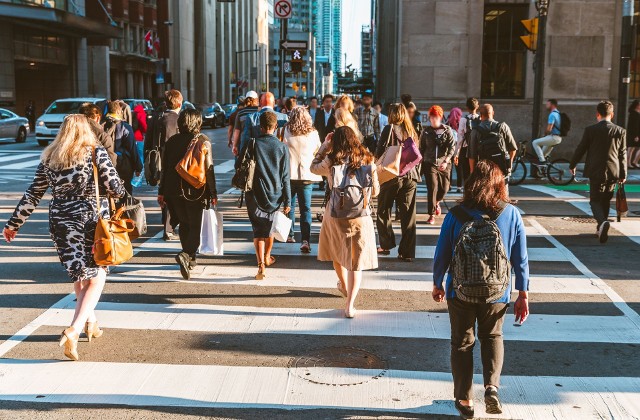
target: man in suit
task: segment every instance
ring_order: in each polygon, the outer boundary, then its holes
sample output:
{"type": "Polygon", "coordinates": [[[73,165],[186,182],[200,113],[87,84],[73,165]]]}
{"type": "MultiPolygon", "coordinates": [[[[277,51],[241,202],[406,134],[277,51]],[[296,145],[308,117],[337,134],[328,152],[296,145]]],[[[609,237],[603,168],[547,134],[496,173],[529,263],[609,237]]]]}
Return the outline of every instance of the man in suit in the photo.
{"type": "Polygon", "coordinates": [[[597,222],[597,234],[601,243],[607,243],[610,224],[608,220],[610,204],[616,184],[626,182],[627,171],[626,130],[610,122],[614,115],[614,105],[609,101],[601,101],[597,107],[597,124],[587,127],[584,131],[583,137],[575,152],[570,164],[570,170],[575,176],[577,164],[586,153],[584,176],[590,179],[590,204],[594,217],[597,222]]]}
{"type": "Polygon", "coordinates": [[[322,99],[322,108],[317,111],[315,116],[314,125],[320,137],[320,141],[324,141],[327,135],[335,130],[335,120],[333,108],[333,103],[334,97],[329,94],[325,94],[322,99]]]}

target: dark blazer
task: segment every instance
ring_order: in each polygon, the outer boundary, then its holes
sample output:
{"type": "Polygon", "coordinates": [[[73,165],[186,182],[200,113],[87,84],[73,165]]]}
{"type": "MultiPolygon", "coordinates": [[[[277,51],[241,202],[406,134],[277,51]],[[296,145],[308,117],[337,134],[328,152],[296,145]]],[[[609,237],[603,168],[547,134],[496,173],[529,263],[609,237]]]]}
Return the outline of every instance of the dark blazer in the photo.
{"type": "Polygon", "coordinates": [[[325,112],[323,108],[317,108],[314,124],[315,127],[318,132],[321,142],[325,140],[326,135],[334,131],[336,122],[335,120],[334,111],[332,108],[330,116],[328,120],[328,123],[325,127],[325,112]]]}
{"type": "Polygon", "coordinates": [[[144,148],[145,152],[157,147],[163,150],[167,140],[178,133],[177,121],[180,114],[166,109],[152,119],[151,127],[148,128],[144,148]]]}
{"type": "Polygon", "coordinates": [[[582,139],[574,154],[570,164],[571,168],[575,168],[586,152],[584,176],[599,182],[615,181],[627,178],[626,133],[625,129],[610,122],[603,120],[596,124],[585,128],[582,139]]]}

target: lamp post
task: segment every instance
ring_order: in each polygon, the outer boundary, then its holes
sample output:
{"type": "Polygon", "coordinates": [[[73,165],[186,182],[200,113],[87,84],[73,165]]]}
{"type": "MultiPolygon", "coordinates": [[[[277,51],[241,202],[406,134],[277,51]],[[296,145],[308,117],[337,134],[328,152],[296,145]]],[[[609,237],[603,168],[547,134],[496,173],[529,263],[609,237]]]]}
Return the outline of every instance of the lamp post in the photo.
{"type": "Polygon", "coordinates": [[[548,11],[550,0],[536,0],[536,8],[538,12],[538,23],[537,46],[535,55],[534,68],[535,77],[534,82],[534,100],[533,109],[532,132],[532,138],[538,138],[539,134],[542,108],[544,88],[545,55],[546,43],[546,27],[548,11]]]}
{"type": "Polygon", "coordinates": [[[620,62],[618,86],[618,98],[617,121],[618,125],[626,127],[627,107],[629,92],[629,87],[631,79],[631,59],[634,53],[633,48],[634,24],[633,26],[634,4],[634,0],[624,0],[623,4],[620,62]]]}

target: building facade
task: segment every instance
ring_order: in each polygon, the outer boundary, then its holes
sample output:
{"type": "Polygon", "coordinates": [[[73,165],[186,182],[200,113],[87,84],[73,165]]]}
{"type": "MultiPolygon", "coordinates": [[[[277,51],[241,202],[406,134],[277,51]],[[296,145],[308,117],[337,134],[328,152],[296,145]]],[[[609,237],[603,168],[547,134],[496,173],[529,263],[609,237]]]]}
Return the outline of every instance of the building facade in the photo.
{"type": "Polygon", "coordinates": [[[317,0],[317,14],[316,18],[317,36],[317,50],[318,56],[328,57],[332,73],[335,75],[333,85],[337,87],[337,75],[343,71],[342,34],[341,18],[342,0],[317,0]]]}
{"type": "MultiPolygon", "coordinates": [[[[376,73],[378,98],[386,102],[396,101],[402,93],[410,93],[421,109],[437,103],[448,109],[455,106],[463,107],[465,98],[474,96],[493,104],[496,111],[496,119],[506,121],[512,128],[517,140],[531,140],[532,109],[534,78],[533,64],[534,54],[527,50],[519,36],[527,34],[521,20],[535,17],[537,13],[533,2],[526,0],[491,1],[471,0],[378,0],[376,11],[377,52],[376,73]]],[[[555,0],[550,3],[548,14],[544,98],[558,98],[561,110],[572,116],[573,130],[557,151],[558,155],[569,155],[581,137],[582,127],[594,123],[595,105],[602,99],[617,99],[622,0],[606,0],[598,3],[555,0]]],[[[636,76],[630,92],[638,94],[640,81],[636,76]]]]}
{"type": "Polygon", "coordinates": [[[361,66],[360,70],[362,75],[371,75],[373,68],[372,64],[373,56],[373,49],[372,36],[373,32],[371,26],[363,26],[361,33],[361,66]]]}

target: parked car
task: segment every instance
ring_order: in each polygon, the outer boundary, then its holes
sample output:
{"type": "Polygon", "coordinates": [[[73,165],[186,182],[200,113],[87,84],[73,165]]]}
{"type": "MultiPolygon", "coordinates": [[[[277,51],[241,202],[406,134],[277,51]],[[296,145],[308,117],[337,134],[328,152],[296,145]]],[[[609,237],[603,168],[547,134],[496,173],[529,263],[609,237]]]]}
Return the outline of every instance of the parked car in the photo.
{"type": "Polygon", "coordinates": [[[0,108],[0,139],[11,139],[18,143],[25,143],[29,129],[29,123],[27,118],[19,116],[10,110],[0,108]]]}
{"type": "Polygon", "coordinates": [[[87,102],[96,104],[103,110],[106,106],[107,99],[103,98],[80,97],[82,98],[71,98],[59,99],[53,102],[36,121],[36,140],[40,146],[46,146],[55,138],[66,115],[77,113],[81,105],[87,102]]]}
{"type": "Polygon", "coordinates": [[[231,114],[237,110],[237,105],[235,104],[223,104],[222,107],[225,113],[225,120],[228,125],[229,121],[229,117],[230,119],[231,114]]]}
{"type": "Polygon", "coordinates": [[[142,105],[146,113],[147,117],[147,122],[149,123],[153,116],[154,109],[151,101],[144,99],[133,99],[129,98],[127,99],[123,99],[124,102],[128,104],[132,111],[138,105],[142,105]]]}
{"type": "Polygon", "coordinates": [[[188,101],[183,101],[182,105],[181,110],[182,111],[186,109],[196,109],[195,105],[192,103],[188,101]]]}
{"type": "Polygon", "coordinates": [[[202,104],[199,108],[201,109],[203,121],[203,126],[208,126],[212,128],[220,127],[224,127],[226,124],[226,119],[225,112],[219,103],[215,103],[211,104],[202,104]]]}

